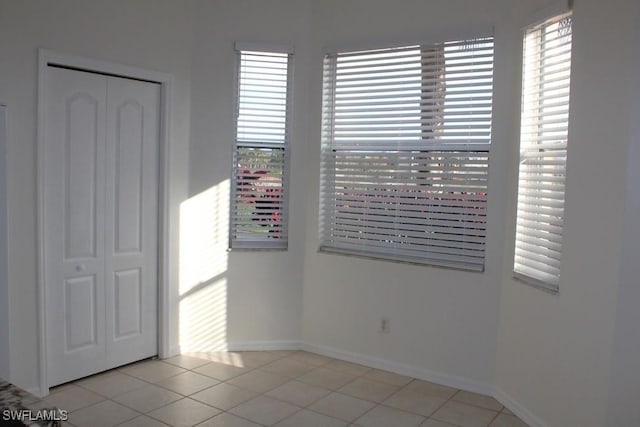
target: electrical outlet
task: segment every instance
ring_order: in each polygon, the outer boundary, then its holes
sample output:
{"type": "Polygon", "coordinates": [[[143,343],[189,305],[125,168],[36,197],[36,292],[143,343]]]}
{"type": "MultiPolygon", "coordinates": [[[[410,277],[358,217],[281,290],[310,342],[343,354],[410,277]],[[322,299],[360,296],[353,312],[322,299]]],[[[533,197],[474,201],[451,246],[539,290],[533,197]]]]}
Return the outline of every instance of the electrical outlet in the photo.
{"type": "Polygon", "coordinates": [[[383,333],[389,333],[390,331],[390,320],[384,317],[380,319],[379,331],[383,333]]]}

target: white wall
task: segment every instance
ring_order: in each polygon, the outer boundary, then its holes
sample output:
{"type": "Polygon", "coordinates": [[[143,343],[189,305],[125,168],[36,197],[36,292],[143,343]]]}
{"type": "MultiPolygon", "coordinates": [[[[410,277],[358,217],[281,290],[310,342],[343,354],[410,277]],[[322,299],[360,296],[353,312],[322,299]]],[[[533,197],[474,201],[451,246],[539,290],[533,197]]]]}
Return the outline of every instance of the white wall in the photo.
{"type": "Polygon", "coordinates": [[[611,359],[611,372],[608,389],[608,407],[606,424],[612,426],[632,426],[640,425],[640,407],[637,400],[640,395],[640,311],[637,306],[640,301],[640,169],[640,113],[640,30],[636,26],[634,57],[631,81],[629,87],[630,99],[629,117],[630,125],[630,143],[627,158],[625,204],[625,213],[623,225],[623,240],[621,258],[619,287],[618,287],[613,351],[611,359]]]}
{"type": "MultiPolygon", "coordinates": [[[[613,351],[610,361],[611,374],[608,385],[608,398],[607,425],[616,426],[630,426],[640,425],[640,407],[637,400],[640,395],[640,311],[637,306],[640,301],[640,235],[640,170],[637,165],[640,160],[640,131],[637,120],[633,123],[632,138],[633,145],[629,151],[629,166],[627,174],[627,192],[624,225],[624,239],[621,256],[620,281],[617,294],[613,351]]],[[[635,104],[635,108],[631,110],[636,118],[640,116],[640,108],[635,104]]],[[[636,85],[634,92],[636,98],[635,103],[640,95],[636,85]]],[[[637,74],[640,68],[636,68],[637,74]]]]}
{"type": "Polygon", "coordinates": [[[276,0],[267,2],[258,0],[220,1],[197,1],[192,81],[192,131],[190,177],[190,195],[194,201],[199,198],[211,200],[202,204],[210,209],[210,218],[202,218],[205,223],[213,221],[215,225],[200,241],[209,241],[209,249],[184,261],[183,272],[200,272],[183,276],[181,286],[184,290],[197,289],[196,294],[226,295],[211,299],[219,301],[215,315],[211,315],[211,310],[198,310],[195,302],[187,302],[181,310],[195,312],[188,321],[206,327],[217,326],[219,333],[199,337],[186,333],[181,342],[183,348],[215,348],[226,343],[235,348],[259,344],[255,341],[298,342],[301,336],[302,284],[303,279],[304,221],[306,215],[304,177],[308,164],[304,156],[307,140],[310,29],[310,1],[276,0]],[[228,200],[234,130],[234,108],[235,56],[234,45],[235,41],[288,45],[294,46],[293,110],[290,147],[291,151],[291,185],[289,239],[289,251],[227,251],[229,219],[228,200]],[[210,192],[218,194],[218,203],[213,202],[210,192]]]}
{"type": "Polygon", "coordinates": [[[431,378],[436,378],[485,392],[493,380],[499,306],[500,279],[503,268],[502,245],[504,240],[506,161],[510,146],[511,111],[517,110],[518,102],[505,88],[512,80],[513,59],[504,53],[514,34],[502,34],[500,27],[509,16],[510,2],[497,0],[483,2],[459,0],[453,1],[333,1],[315,1],[314,18],[315,43],[314,51],[310,140],[308,159],[308,197],[307,240],[305,264],[304,317],[304,340],[315,345],[386,361],[392,365],[431,378]],[[494,120],[488,203],[488,237],[485,273],[475,273],[318,253],[318,195],[320,154],[321,64],[323,47],[374,47],[396,42],[442,41],[442,37],[483,35],[473,31],[490,30],[496,24],[494,120]],[[381,317],[390,319],[390,334],[380,334],[378,330],[381,317]]]}
{"type": "MultiPolygon", "coordinates": [[[[308,215],[303,318],[305,342],[389,362],[388,366],[416,368],[411,371],[469,387],[495,383],[497,394],[535,425],[564,426],[635,425],[639,413],[632,401],[638,394],[638,378],[627,371],[638,370],[637,308],[637,238],[628,232],[623,243],[623,225],[637,228],[637,208],[634,203],[623,218],[626,185],[630,205],[637,199],[637,173],[625,176],[629,134],[628,93],[635,42],[638,5],[629,1],[599,2],[595,0],[574,1],[574,46],[564,254],[560,294],[554,296],[511,279],[517,184],[521,51],[521,28],[527,17],[548,5],[547,1],[508,2],[492,1],[479,2],[353,1],[317,1],[314,5],[315,64],[310,139],[316,139],[308,157],[314,173],[308,175],[308,188],[317,188],[319,176],[320,93],[319,52],[322,46],[371,46],[371,42],[410,41],[488,24],[494,25],[496,38],[492,156],[490,167],[487,266],[483,275],[317,253],[317,216],[308,215]],[[379,334],[376,329],[382,316],[391,319],[391,334],[379,334]]],[[[318,211],[317,193],[309,193],[310,213],[318,211]]]]}
{"type": "MultiPolygon", "coordinates": [[[[496,364],[496,384],[502,396],[507,397],[535,415],[539,422],[551,426],[628,426],[636,423],[607,423],[606,418],[614,332],[622,241],[626,158],[629,139],[629,90],[637,22],[637,3],[628,1],[575,0],[574,5],[572,77],[563,253],[559,295],[552,295],[511,280],[511,263],[504,264],[500,314],[500,326],[496,364]]],[[[517,152],[512,150],[508,166],[509,194],[505,247],[502,252],[506,259],[512,258],[517,167],[517,152]]],[[[626,323],[628,319],[621,318],[617,328],[638,327],[626,323]]],[[[627,410],[637,410],[637,393],[635,403],[625,402],[627,410]]],[[[638,366],[636,361],[626,366],[638,366]]]]}
{"type": "Polygon", "coordinates": [[[517,177],[521,26],[525,17],[546,4],[547,0],[433,0],[269,0],[140,0],[88,1],[0,0],[0,101],[11,108],[7,149],[7,179],[11,381],[29,389],[37,384],[36,245],[36,99],[37,48],[41,47],[168,72],[175,76],[172,125],[171,170],[172,348],[207,350],[221,346],[293,345],[301,340],[317,348],[359,356],[419,375],[477,390],[492,390],[536,424],[552,426],[638,425],[637,397],[640,350],[637,280],[640,202],[637,165],[640,157],[638,120],[640,89],[637,34],[638,6],[632,1],[575,0],[571,120],[567,180],[566,229],[560,294],[552,295],[511,280],[517,177]],[[426,40],[495,27],[494,116],[490,176],[486,272],[474,273],[317,253],[322,47],[426,40]],[[296,46],[292,145],[290,249],[285,252],[227,252],[233,118],[234,41],[288,44],[296,46]],[[379,319],[389,318],[391,333],[378,334],[379,319]]]}
{"type": "MultiPolygon", "coordinates": [[[[9,264],[9,293],[11,336],[11,382],[31,390],[37,385],[38,365],[36,270],[37,262],[36,239],[36,154],[37,48],[45,48],[167,72],[174,75],[173,115],[171,119],[171,183],[170,194],[172,235],[171,248],[173,259],[177,261],[177,216],[179,204],[186,195],[189,131],[189,91],[192,33],[192,2],[166,0],[104,1],[58,0],[54,2],[37,0],[16,1],[2,0],[0,4],[0,100],[8,106],[11,112],[8,128],[7,159],[7,185],[9,264]]],[[[173,262],[173,282],[177,282],[177,263],[173,262]]]]}

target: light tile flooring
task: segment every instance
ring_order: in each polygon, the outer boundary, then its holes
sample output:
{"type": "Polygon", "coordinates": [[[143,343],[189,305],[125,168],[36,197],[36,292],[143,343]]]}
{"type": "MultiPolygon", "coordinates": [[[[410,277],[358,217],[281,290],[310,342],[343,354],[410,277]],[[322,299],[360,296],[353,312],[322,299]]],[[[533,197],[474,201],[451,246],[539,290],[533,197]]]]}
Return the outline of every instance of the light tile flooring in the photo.
{"type": "Polygon", "coordinates": [[[56,407],[70,411],[67,425],[80,427],[125,426],[167,426],[238,427],[274,426],[281,427],[398,427],[411,426],[434,427],[523,427],[527,426],[493,398],[358,365],[302,351],[276,351],[272,352],[227,352],[180,355],[166,360],[144,361],[51,389],[52,394],[32,407],[56,407]]]}

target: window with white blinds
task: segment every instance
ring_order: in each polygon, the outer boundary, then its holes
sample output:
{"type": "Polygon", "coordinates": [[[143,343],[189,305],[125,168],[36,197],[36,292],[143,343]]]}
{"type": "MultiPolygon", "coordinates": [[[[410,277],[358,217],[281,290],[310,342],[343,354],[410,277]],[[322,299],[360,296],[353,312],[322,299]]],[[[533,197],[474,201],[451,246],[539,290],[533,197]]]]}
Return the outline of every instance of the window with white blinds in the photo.
{"type": "Polygon", "coordinates": [[[236,107],[236,135],[233,160],[230,248],[273,249],[287,249],[288,165],[288,140],[289,82],[291,54],[285,53],[238,50],[238,87],[236,107]]]}
{"type": "Polygon", "coordinates": [[[524,43],[520,152],[517,221],[515,245],[514,270],[516,276],[528,282],[554,291],[558,291],[562,245],[568,127],[571,61],[572,23],[570,15],[565,14],[525,30],[524,43]]]}
{"type": "Polygon", "coordinates": [[[486,234],[487,177],[491,134],[493,63],[493,38],[482,38],[433,44],[330,54],[325,57],[324,68],[320,241],[322,251],[351,254],[393,260],[483,271],[486,234]]]}

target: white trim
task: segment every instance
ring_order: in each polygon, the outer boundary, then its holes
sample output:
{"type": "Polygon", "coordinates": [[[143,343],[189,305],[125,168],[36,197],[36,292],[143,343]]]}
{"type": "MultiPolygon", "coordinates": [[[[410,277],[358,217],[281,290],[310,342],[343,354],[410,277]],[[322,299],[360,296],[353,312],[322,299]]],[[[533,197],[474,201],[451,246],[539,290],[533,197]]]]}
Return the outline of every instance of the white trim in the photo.
{"type": "Polygon", "coordinates": [[[173,77],[169,74],[157,71],[43,49],[38,49],[38,108],[37,131],[37,212],[38,218],[37,227],[38,261],[37,265],[38,345],[39,372],[38,377],[39,388],[30,392],[40,397],[47,396],[49,389],[47,382],[46,325],[46,286],[44,276],[45,267],[44,238],[44,176],[42,172],[44,164],[44,139],[45,79],[47,66],[56,65],[94,72],[155,82],[161,84],[160,118],[159,199],[158,204],[159,216],[158,245],[158,354],[160,358],[166,358],[172,354],[170,346],[170,288],[169,219],[169,187],[170,125],[173,77]]]}
{"type": "Polygon", "coordinates": [[[30,394],[37,397],[43,397],[39,395],[40,393],[40,387],[38,386],[34,386],[36,387],[27,388],[25,391],[30,394]]]}
{"type": "Polygon", "coordinates": [[[6,152],[7,142],[6,122],[7,110],[6,106],[0,104],[0,172],[2,175],[0,177],[0,328],[4,329],[0,335],[0,377],[8,380],[11,374],[10,367],[10,328],[8,270],[7,214],[6,167],[6,152]]]}
{"type": "Polygon", "coordinates": [[[150,81],[159,83],[163,85],[172,82],[173,78],[170,74],[158,71],[146,69],[134,66],[128,65],[70,54],[63,53],[47,49],[38,49],[40,65],[59,65],[65,67],[70,67],[93,72],[105,73],[116,76],[150,81]]]}
{"type": "Polygon", "coordinates": [[[39,50],[38,55],[38,85],[37,92],[38,96],[37,113],[37,233],[37,282],[38,344],[38,385],[39,389],[37,393],[31,393],[39,397],[47,396],[49,390],[46,369],[47,365],[46,308],[46,295],[44,277],[45,266],[44,235],[44,173],[44,145],[45,123],[44,117],[45,105],[45,87],[46,69],[48,65],[47,51],[39,50]]]}
{"type": "Polygon", "coordinates": [[[236,51],[243,51],[266,52],[279,53],[290,54],[294,54],[295,50],[293,45],[285,44],[275,44],[255,42],[235,42],[234,47],[236,51]]]}
{"type": "Polygon", "coordinates": [[[553,285],[537,279],[518,272],[512,271],[512,276],[514,279],[523,283],[544,291],[550,294],[555,295],[559,294],[559,285],[553,285]]]}
{"type": "Polygon", "coordinates": [[[234,81],[235,94],[234,99],[234,141],[232,153],[231,190],[230,190],[228,247],[229,251],[287,251],[289,247],[289,211],[290,189],[290,145],[292,120],[291,120],[293,96],[293,52],[280,52],[277,46],[272,46],[270,50],[268,45],[247,44],[237,42],[234,81]],[[239,140],[238,135],[240,113],[242,76],[243,72],[241,62],[246,50],[251,51],[263,51],[267,57],[273,52],[286,53],[287,57],[286,78],[286,100],[284,118],[284,129],[283,140],[279,141],[262,142],[247,140],[239,140]],[[281,190],[282,194],[280,206],[281,220],[280,226],[281,232],[281,238],[276,240],[254,235],[247,236],[246,239],[238,239],[237,189],[238,185],[238,161],[239,149],[243,147],[282,150],[283,156],[282,163],[281,190]],[[264,49],[252,48],[253,46],[264,47],[264,49]]]}
{"type": "Polygon", "coordinates": [[[354,250],[345,249],[329,246],[325,246],[320,243],[317,252],[321,254],[336,255],[379,261],[389,262],[435,268],[451,269],[455,270],[481,273],[485,271],[485,264],[481,265],[471,265],[467,264],[428,259],[428,260],[406,258],[401,256],[397,256],[384,254],[378,254],[366,252],[358,252],[354,250]]]}
{"type": "Polygon", "coordinates": [[[171,346],[169,350],[169,353],[159,358],[163,359],[179,355],[182,353],[180,345],[173,345],[175,346],[171,346]]]}
{"type": "MultiPolygon", "coordinates": [[[[301,341],[289,340],[277,340],[275,341],[248,341],[226,342],[219,343],[212,347],[210,347],[200,351],[216,352],[220,351],[224,352],[253,351],[266,351],[289,350],[299,350],[303,347],[301,341]]],[[[174,354],[181,354],[181,350],[179,346],[172,347],[174,354]]]]}
{"type": "MultiPolygon", "coordinates": [[[[244,351],[266,351],[289,350],[302,350],[321,355],[395,373],[409,377],[428,381],[462,390],[473,392],[493,397],[531,427],[549,427],[549,426],[499,388],[489,383],[472,380],[458,376],[408,365],[388,360],[350,352],[326,346],[313,344],[307,342],[292,340],[283,340],[279,341],[247,341],[229,342],[218,350],[231,352],[244,351]]],[[[172,348],[175,354],[180,354],[179,345],[172,348]]]]}
{"type": "Polygon", "coordinates": [[[160,132],[159,187],[159,198],[158,202],[159,212],[159,223],[160,231],[158,236],[159,260],[158,270],[159,278],[158,301],[158,357],[165,358],[174,355],[171,350],[170,336],[171,324],[170,318],[171,314],[171,304],[170,281],[171,277],[170,262],[170,137],[171,111],[173,91],[173,76],[165,73],[165,80],[161,81],[160,120],[160,132]]]}
{"type": "MultiPolygon", "coordinates": [[[[326,346],[313,344],[307,342],[292,340],[283,340],[279,341],[240,341],[227,343],[223,351],[266,351],[289,350],[302,350],[329,357],[395,373],[409,377],[428,381],[462,390],[473,392],[493,397],[531,427],[549,427],[549,426],[499,388],[490,383],[477,381],[449,374],[408,365],[388,360],[350,352],[326,346]]],[[[173,347],[176,351],[179,355],[179,347],[173,347]]]]}
{"type": "Polygon", "coordinates": [[[522,405],[516,401],[498,387],[494,387],[492,394],[493,397],[531,427],[548,427],[550,426],[532,413],[522,405]]]}
{"type": "Polygon", "coordinates": [[[554,0],[542,8],[537,10],[533,13],[525,18],[521,25],[523,31],[530,27],[536,26],[542,24],[547,21],[560,15],[570,12],[572,7],[571,4],[571,0],[554,0]]]}
{"type": "Polygon", "coordinates": [[[284,340],[282,341],[247,341],[231,342],[227,343],[228,351],[265,351],[288,350],[300,350],[303,346],[302,341],[284,340]]]}
{"type": "Polygon", "coordinates": [[[392,361],[337,349],[330,347],[303,342],[300,349],[322,355],[378,369],[389,371],[402,375],[451,387],[494,397],[498,401],[531,427],[550,427],[522,405],[508,395],[498,387],[486,382],[482,382],[454,375],[408,365],[392,361]]]}
{"type": "Polygon", "coordinates": [[[458,376],[413,366],[392,361],[337,349],[325,346],[312,344],[306,342],[302,344],[302,350],[327,356],[374,368],[388,371],[413,378],[424,380],[451,387],[463,390],[487,395],[491,395],[493,391],[493,387],[490,383],[482,382],[458,376]]]}
{"type": "Polygon", "coordinates": [[[493,37],[495,32],[493,26],[485,25],[479,25],[475,27],[468,27],[463,30],[457,29],[451,29],[447,31],[438,31],[415,37],[400,38],[393,40],[385,40],[371,41],[373,40],[334,43],[330,43],[322,47],[323,55],[339,53],[357,52],[357,51],[381,49],[418,45],[427,45],[449,41],[464,40],[468,40],[476,38],[493,37]]]}

